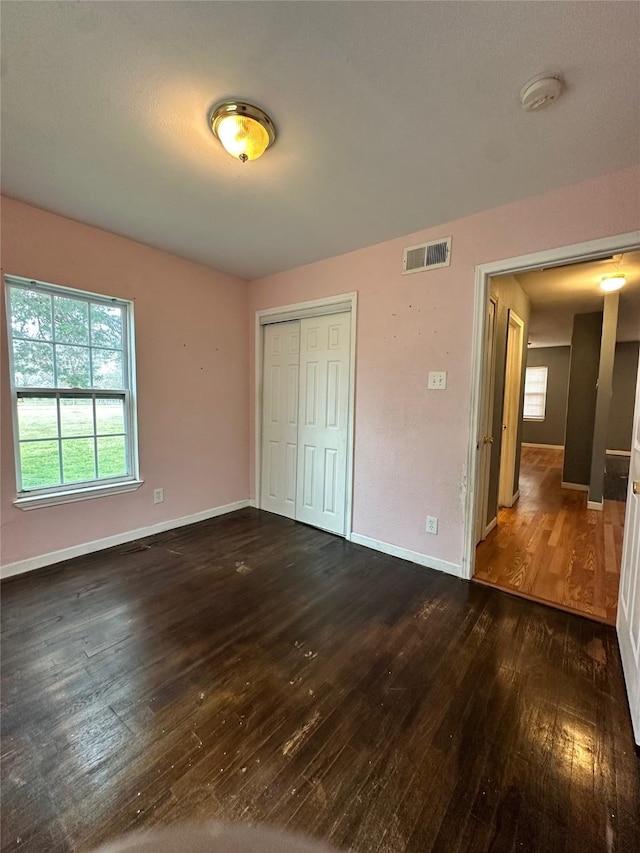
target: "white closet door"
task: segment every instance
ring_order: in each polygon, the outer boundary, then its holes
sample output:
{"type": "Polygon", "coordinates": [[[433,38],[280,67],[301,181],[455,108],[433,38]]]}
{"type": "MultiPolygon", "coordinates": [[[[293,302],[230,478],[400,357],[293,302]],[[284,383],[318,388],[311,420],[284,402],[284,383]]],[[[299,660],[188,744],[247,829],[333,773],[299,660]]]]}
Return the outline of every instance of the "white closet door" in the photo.
{"type": "Polygon", "coordinates": [[[264,326],[263,390],[262,441],[261,490],[260,507],[264,509],[291,518],[296,518],[296,484],[297,456],[300,320],[264,326]]]}
{"type": "Polygon", "coordinates": [[[350,314],[344,313],[300,320],[300,377],[296,519],[334,533],[344,535],[345,527],[346,456],[349,388],[350,336],[350,314]]]}

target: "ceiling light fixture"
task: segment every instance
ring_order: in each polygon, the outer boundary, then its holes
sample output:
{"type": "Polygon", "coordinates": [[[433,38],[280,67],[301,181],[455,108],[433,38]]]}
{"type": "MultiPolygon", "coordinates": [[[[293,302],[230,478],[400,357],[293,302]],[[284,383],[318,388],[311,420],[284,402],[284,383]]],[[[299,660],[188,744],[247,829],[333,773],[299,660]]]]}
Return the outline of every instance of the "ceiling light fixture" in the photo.
{"type": "Polygon", "coordinates": [[[606,292],[613,292],[621,289],[626,283],[626,279],[625,275],[619,274],[611,276],[602,276],[600,283],[600,288],[606,292]]]}
{"type": "Polygon", "coordinates": [[[242,162],[259,158],[275,141],[276,134],[275,127],[268,115],[256,106],[244,102],[226,101],[216,106],[210,116],[210,125],[213,133],[228,153],[242,162]]]}

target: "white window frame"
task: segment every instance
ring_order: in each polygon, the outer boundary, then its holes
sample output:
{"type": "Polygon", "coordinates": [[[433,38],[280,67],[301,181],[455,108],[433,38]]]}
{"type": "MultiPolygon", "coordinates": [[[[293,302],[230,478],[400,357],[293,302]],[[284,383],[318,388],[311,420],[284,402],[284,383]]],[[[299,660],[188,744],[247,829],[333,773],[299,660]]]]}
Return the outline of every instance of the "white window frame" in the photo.
{"type": "Polygon", "coordinates": [[[523,407],[523,421],[544,422],[546,415],[546,408],[548,388],[548,366],[542,365],[526,367],[525,372],[524,404],[523,407]],[[544,388],[542,406],[542,415],[526,415],[527,395],[527,380],[529,373],[534,371],[539,372],[544,370],[544,388]]]}
{"type": "Polygon", "coordinates": [[[135,368],[134,305],[132,301],[11,275],[5,275],[5,302],[7,319],[9,360],[16,482],[16,497],[13,502],[16,507],[25,510],[133,491],[143,484],[139,474],[138,443],[135,368]],[[13,335],[11,310],[10,287],[18,287],[26,290],[82,300],[92,304],[115,305],[123,309],[123,389],[84,388],[76,389],[57,387],[43,388],[16,386],[13,359],[13,335]],[[63,398],[120,398],[124,401],[125,439],[127,474],[121,477],[101,478],[40,488],[23,489],[21,475],[20,441],[18,419],[18,398],[31,396],[42,398],[47,397],[59,400],[63,398]]]}

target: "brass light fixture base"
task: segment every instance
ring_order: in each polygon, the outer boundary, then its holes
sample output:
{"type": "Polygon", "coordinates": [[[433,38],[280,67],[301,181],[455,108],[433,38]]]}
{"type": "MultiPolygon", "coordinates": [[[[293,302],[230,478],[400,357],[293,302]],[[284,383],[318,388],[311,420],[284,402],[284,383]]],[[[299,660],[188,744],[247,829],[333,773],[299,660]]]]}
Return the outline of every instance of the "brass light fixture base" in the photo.
{"type": "Polygon", "coordinates": [[[256,159],[275,142],[276,134],[275,126],[269,116],[262,110],[254,105],[245,102],[235,101],[226,101],[215,106],[210,115],[210,125],[212,132],[230,154],[243,162],[249,159],[256,159]],[[239,125],[239,120],[246,119],[252,120],[247,123],[250,127],[252,122],[257,123],[266,134],[267,142],[265,149],[252,157],[243,152],[238,153],[230,149],[225,141],[224,136],[220,131],[222,123],[230,117],[235,118],[239,125]]]}

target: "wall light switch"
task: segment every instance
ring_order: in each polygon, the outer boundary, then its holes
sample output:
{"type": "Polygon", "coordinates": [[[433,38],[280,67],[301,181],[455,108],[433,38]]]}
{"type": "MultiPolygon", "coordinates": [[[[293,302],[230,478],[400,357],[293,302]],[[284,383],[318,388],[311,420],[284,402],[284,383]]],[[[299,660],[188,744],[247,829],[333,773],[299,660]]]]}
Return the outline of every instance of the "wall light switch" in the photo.
{"type": "Polygon", "coordinates": [[[446,389],[447,377],[447,371],[429,371],[428,376],[428,390],[442,390],[446,389]]]}

